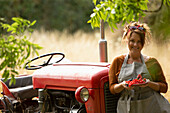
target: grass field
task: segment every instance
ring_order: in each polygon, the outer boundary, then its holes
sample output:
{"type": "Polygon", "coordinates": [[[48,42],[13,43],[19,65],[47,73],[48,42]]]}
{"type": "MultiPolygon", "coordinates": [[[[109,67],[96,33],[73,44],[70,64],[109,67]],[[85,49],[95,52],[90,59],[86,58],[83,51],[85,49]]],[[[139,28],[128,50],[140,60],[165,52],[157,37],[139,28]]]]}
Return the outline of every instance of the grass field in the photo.
{"type": "MultiPolygon", "coordinates": [[[[38,52],[40,55],[53,52],[61,52],[65,54],[66,58],[67,59],[73,62],[99,62],[99,53],[98,42],[100,39],[100,33],[99,31],[95,31],[92,33],[85,33],[81,31],[79,31],[72,35],[66,32],[66,31],[62,32],[54,31],[50,32],[46,32],[43,30],[39,31],[35,31],[32,35],[31,41],[38,44],[44,48],[38,52]]],[[[170,61],[170,44],[159,45],[153,42],[145,46],[142,52],[144,54],[155,57],[160,63],[163,69],[168,83],[170,84],[170,66],[168,66],[168,61],[170,61]]],[[[108,42],[107,41],[108,47],[108,62],[110,63],[114,57],[120,54],[123,54],[128,52],[128,50],[126,44],[121,42],[122,31],[120,30],[116,30],[113,34],[110,30],[106,30],[105,33],[105,37],[108,42]]],[[[170,101],[170,88],[166,94],[164,94],[166,98],[170,101]]],[[[22,74],[29,73],[33,73],[30,71],[21,70],[20,73],[22,74]]]]}

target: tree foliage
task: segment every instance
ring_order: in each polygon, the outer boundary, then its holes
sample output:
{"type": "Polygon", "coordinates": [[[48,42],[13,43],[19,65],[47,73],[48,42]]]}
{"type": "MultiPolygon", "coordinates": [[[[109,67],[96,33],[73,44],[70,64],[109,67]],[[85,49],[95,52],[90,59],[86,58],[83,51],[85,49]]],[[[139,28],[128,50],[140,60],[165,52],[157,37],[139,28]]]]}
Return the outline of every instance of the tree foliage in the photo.
{"type": "MultiPolygon", "coordinates": [[[[116,28],[117,30],[117,23],[122,23],[123,26],[126,22],[128,23],[132,21],[138,21],[140,17],[144,17],[146,12],[151,12],[149,11],[148,11],[148,7],[147,5],[149,1],[147,0],[114,0],[102,1],[97,4],[97,0],[93,0],[93,1],[95,5],[95,9],[94,7],[93,12],[90,17],[92,18],[87,22],[90,23],[91,23],[92,28],[99,27],[100,27],[100,20],[104,20],[104,22],[107,22],[113,32],[113,28],[116,28]]],[[[170,0],[163,0],[163,3],[170,5],[170,4],[169,4],[170,0]]]]}
{"type": "Polygon", "coordinates": [[[5,80],[10,77],[12,78],[11,84],[12,82],[16,83],[15,82],[14,76],[19,73],[18,72],[17,69],[21,69],[23,66],[24,62],[30,55],[31,53],[35,54],[34,53],[38,54],[37,50],[41,49],[41,47],[39,45],[31,43],[28,39],[30,38],[25,35],[25,32],[28,31],[31,36],[31,34],[33,31],[33,29],[31,27],[37,22],[35,21],[31,22],[28,20],[16,17],[14,17],[12,18],[13,22],[14,23],[10,24],[5,23],[3,19],[1,17],[0,26],[1,31],[0,34],[0,70],[3,74],[2,73],[2,78],[5,78],[5,80]]]}
{"type": "Polygon", "coordinates": [[[70,32],[73,33],[78,30],[82,30],[89,31],[91,30],[91,27],[86,23],[90,18],[89,16],[92,12],[92,8],[93,10],[94,6],[91,1],[92,0],[0,0],[0,17],[4,17],[6,20],[10,22],[11,17],[22,17],[22,18],[30,20],[30,21],[37,20],[37,22],[34,28],[39,29],[39,28],[43,28],[46,30],[53,30],[58,29],[56,30],[62,31],[66,29],[70,32]]]}
{"type": "Polygon", "coordinates": [[[157,42],[157,43],[161,44],[160,43],[164,44],[165,43],[169,43],[170,39],[169,41],[170,37],[170,18],[169,20],[170,16],[170,7],[163,7],[160,12],[152,14],[149,14],[145,19],[149,24],[150,22],[149,26],[150,25],[152,30],[154,30],[153,35],[155,39],[157,42]]]}

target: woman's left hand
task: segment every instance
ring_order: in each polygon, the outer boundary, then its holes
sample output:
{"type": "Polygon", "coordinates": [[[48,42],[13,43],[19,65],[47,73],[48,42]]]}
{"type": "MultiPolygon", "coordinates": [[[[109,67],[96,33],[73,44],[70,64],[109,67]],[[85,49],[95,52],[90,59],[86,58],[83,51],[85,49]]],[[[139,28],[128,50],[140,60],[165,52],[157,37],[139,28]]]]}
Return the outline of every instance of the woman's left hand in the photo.
{"type": "Polygon", "coordinates": [[[141,87],[147,87],[150,81],[149,79],[146,79],[146,84],[143,84],[139,86],[141,87]]]}
{"type": "Polygon", "coordinates": [[[147,82],[146,80],[147,84],[144,84],[139,87],[147,87],[147,86],[151,88],[156,91],[159,91],[160,90],[160,86],[159,83],[151,81],[148,79],[147,78],[147,82]]]}

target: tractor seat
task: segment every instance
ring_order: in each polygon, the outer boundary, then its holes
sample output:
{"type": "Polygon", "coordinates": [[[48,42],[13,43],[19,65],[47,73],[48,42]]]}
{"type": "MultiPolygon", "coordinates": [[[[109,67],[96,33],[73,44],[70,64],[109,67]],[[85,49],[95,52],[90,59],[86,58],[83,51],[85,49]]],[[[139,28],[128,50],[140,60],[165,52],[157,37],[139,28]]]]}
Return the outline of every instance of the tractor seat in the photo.
{"type": "Polygon", "coordinates": [[[22,100],[30,98],[37,97],[38,95],[38,91],[35,89],[33,89],[33,85],[27,85],[29,86],[20,87],[9,89],[9,90],[13,95],[15,98],[20,98],[18,99],[22,100]]]}
{"type": "MultiPolygon", "coordinates": [[[[32,79],[32,75],[26,75],[28,76],[23,76],[15,77],[16,82],[14,85],[13,82],[10,86],[9,84],[11,79],[10,77],[7,81],[4,82],[8,88],[9,90],[13,95],[16,99],[18,99],[22,100],[31,98],[39,96],[38,95],[38,91],[35,89],[33,89],[32,79]]],[[[1,80],[4,81],[4,79],[1,80]]]]}

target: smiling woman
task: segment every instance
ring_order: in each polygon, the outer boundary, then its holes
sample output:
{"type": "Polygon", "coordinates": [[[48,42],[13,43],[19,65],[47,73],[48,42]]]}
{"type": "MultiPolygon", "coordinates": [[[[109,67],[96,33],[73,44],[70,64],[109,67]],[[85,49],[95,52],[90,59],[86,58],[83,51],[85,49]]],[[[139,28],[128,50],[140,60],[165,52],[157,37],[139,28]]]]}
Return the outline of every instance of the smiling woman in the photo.
{"type": "MultiPolygon", "coordinates": [[[[129,27],[129,24],[126,28],[125,26],[125,34],[123,38],[124,40],[127,39],[129,51],[129,56],[128,63],[132,64],[134,62],[132,61],[142,62],[140,58],[141,54],[141,51],[145,43],[146,38],[147,40],[147,35],[145,38],[145,33],[150,33],[149,29],[147,29],[147,32],[146,30],[144,27],[144,25],[140,24],[142,25],[138,25],[137,23],[132,23],[132,25],[131,23],[129,27]]],[[[148,28],[147,25],[145,24],[145,27],[148,28]]],[[[151,36],[150,34],[149,36],[151,36]]]]}
{"type": "Polygon", "coordinates": [[[144,56],[140,53],[143,48],[146,40],[151,36],[149,28],[146,24],[142,24],[135,22],[131,23],[125,27],[124,31],[123,39],[127,41],[129,52],[127,55],[121,55],[115,58],[111,64],[109,72],[109,78],[110,90],[112,94],[120,93],[120,97],[118,102],[117,111],[119,113],[137,113],[135,112],[142,113],[150,113],[148,112],[157,113],[162,113],[163,111],[167,111],[164,113],[169,113],[170,111],[170,105],[168,102],[160,93],[166,93],[167,91],[168,86],[163,72],[161,67],[158,61],[154,58],[148,56],[144,56]],[[145,84],[135,86],[131,87],[126,86],[126,82],[124,81],[127,81],[131,79],[136,79],[139,74],[144,78],[147,79],[147,83],[145,84]]]}

